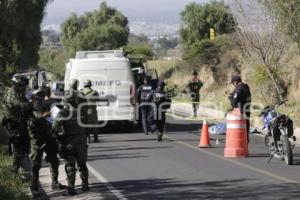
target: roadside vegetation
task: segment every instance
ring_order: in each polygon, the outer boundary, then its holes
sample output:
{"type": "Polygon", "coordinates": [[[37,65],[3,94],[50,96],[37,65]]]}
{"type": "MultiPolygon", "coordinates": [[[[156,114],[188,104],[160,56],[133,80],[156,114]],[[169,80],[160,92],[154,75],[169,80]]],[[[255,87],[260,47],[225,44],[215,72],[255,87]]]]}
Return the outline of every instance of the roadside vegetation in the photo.
{"type": "Polygon", "coordinates": [[[11,172],[11,156],[10,158],[8,154],[7,143],[7,138],[3,132],[2,128],[0,128],[0,199],[7,200],[28,200],[31,198],[24,192],[27,187],[28,189],[28,185],[23,183],[19,178],[14,176],[11,172]]]}
{"type": "Polygon", "coordinates": [[[192,69],[196,69],[199,73],[200,79],[204,81],[204,86],[201,91],[202,104],[215,102],[222,105],[223,110],[227,111],[230,107],[229,103],[224,93],[225,90],[234,90],[229,81],[233,75],[240,74],[244,81],[249,84],[252,90],[253,102],[266,106],[267,105],[273,104],[281,99],[288,99],[287,105],[282,111],[289,114],[296,124],[300,126],[300,81],[299,83],[300,70],[299,41],[297,36],[300,32],[295,25],[299,17],[299,10],[288,10],[294,6],[295,1],[277,1],[274,5],[271,0],[264,1],[249,1],[244,4],[240,4],[240,1],[234,1],[231,9],[221,1],[212,1],[206,4],[199,4],[193,3],[187,6],[182,13],[181,48],[183,52],[183,60],[179,61],[154,61],[148,62],[149,68],[156,68],[162,78],[166,78],[171,88],[176,88],[178,94],[184,94],[178,96],[176,100],[183,101],[190,101],[189,96],[183,93],[187,83],[191,76],[192,69]],[[216,36],[214,40],[209,40],[209,28],[214,28],[216,31],[216,36]],[[255,29],[248,28],[253,26],[255,23],[255,29]]]}

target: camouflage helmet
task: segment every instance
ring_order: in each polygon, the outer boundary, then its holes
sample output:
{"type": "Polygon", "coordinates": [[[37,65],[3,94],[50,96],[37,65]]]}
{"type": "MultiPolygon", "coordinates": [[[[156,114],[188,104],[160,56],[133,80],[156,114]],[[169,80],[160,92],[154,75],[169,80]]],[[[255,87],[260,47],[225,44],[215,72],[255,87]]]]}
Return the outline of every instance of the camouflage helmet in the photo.
{"type": "Polygon", "coordinates": [[[92,85],[92,84],[91,80],[86,80],[83,82],[83,86],[86,87],[91,87],[92,85]]]}
{"type": "Polygon", "coordinates": [[[74,90],[77,90],[78,88],[79,81],[76,79],[71,79],[70,84],[70,88],[74,90]]]}

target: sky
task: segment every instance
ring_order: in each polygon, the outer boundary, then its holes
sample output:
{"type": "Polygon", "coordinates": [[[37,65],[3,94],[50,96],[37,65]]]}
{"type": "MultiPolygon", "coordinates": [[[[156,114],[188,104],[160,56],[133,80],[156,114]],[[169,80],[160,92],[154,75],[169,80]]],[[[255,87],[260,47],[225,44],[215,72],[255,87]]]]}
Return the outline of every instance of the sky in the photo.
{"type": "MultiPolygon", "coordinates": [[[[210,0],[106,0],[108,5],[116,8],[129,18],[129,22],[137,21],[141,21],[159,23],[169,23],[171,24],[180,22],[180,12],[184,10],[185,6],[192,2],[202,3],[210,0]]],[[[81,15],[88,11],[92,11],[98,9],[100,4],[104,0],[55,0],[48,5],[46,10],[47,14],[43,22],[43,26],[53,24],[61,24],[71,13],[75,13],[81,15]]]]}

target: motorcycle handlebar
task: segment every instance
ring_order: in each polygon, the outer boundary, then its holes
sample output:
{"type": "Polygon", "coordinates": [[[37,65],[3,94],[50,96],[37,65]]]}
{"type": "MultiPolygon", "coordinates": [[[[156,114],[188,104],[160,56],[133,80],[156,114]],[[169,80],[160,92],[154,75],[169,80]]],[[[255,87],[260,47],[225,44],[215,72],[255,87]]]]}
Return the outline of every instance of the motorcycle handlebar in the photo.
{"type": "Polygon", "coordinates": [[[288,100],[283,100],[285,101],[280,101],[279,103],[275,105],[275,109],[276,109],[280,106],[286,103],[288,100]]]}
{"type": "Polygon", "coordinates": [[[285,101],[281,101],[276,104],[277,105],[272,106],[268,106],[262,110],[262,112],[258,115],[261,116],[262,116],[271,110],[275,110],[280,106],[286,103],[288,100],[283,100],[285,101]]]}

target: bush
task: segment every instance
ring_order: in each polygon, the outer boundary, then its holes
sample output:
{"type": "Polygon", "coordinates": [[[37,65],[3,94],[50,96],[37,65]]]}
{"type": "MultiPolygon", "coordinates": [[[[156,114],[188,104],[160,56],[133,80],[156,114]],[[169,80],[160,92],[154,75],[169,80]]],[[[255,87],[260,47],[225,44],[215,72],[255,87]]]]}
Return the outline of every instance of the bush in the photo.
{"type": "Polygon", "coordinates": [[[69,57],[67,52],[65,50],[55,49],[41,49],[39,53],[40,58],[39,62],[39,66],[42,68],[61,75],[63,76],[64,74],[65,69],[65,65],[68,60],[69,57]]]}
{"type": "Polygon", "coordinates": [[[7,138],[4,134],[2,127],[0,127],[0,199],[2,200],[6,199],[7,200],[27,200],[31,199],[25,194],[24,189],[28,186],[24,184],[19,178],[15,177],[11,170],[11,160],[9,156],[7,154],[7,148],[6,144],[7,142],[7,138]]]}
{"type": "Polygon", "coordinates": [[[15,200],[25,200],[30,199],[25,193],[24,191],[25,187],[21,180],[18,178],[14,177],[14,175],[12,174],[10,165],[11,161],[8,157],[7,155],[3,154],[3,151],[0,156],[0,199],[15,200]]]}
{"type": "Polygon", "coordinates": [[[220,50],[216,44],[215,43],[215,42],[208,39],[204,39],[200,41],[195,43],[194,43],[186,53],[185,55],[185,59],[196,62],[199,62],[199,64],[211,64],[215,62],[218,58],[219,56],[220,50]]]}

